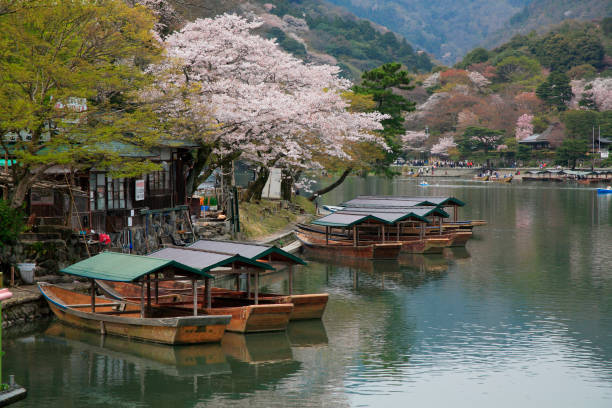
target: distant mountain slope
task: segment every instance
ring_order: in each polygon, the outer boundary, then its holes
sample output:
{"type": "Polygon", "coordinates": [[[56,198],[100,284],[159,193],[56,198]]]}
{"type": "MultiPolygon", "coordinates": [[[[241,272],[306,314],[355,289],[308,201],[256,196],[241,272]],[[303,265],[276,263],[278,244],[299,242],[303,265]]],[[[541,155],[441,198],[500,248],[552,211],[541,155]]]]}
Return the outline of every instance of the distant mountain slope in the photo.
{"type": "Polygon", "coordinates": [[[390,29],[404,36],[408,41],[440,58],[445,64],[453,64],[468,51],[485,40],[489,34],[502,28],[509,18],[521,10],[531,0],[341,0],[330,0],[332,3],[343,6],[360,17],[369,19],[390,29]]]}
{"type": "Polygon", "coordinates": [[[581,21],[596,19],[612,15],[612,1],[608,0],[533,0],[528,4],[522,10],[511,17],[503,28],[492,34],[481,44],[488,48],[497,46],[507,41],[517,34],[525,34],[533,30],[540,33],[548,31],[550,26],[558,23],[566,19],[583,20],[581,21]]]}
{"type": "Polygon", "coordinates": [[[276,38],[281,47],[298,57],[308,61],[336,64],[341,67],[344,75],[355,80],[359,78],[362,72],[376,67],[386,62],[397,61],[403,63],[410,71],[426,72],[432,69],[433,63],[425,52],[416,50],[404,39],[385,28],[359,18],[345,9],[320,0],[253,0],[249,2],[214,0],[171,0],[179,13],[189,20],[201,17],[211,17],[228,11],[251,17],[256,16],[264,20],[264,25],[259,31],[260,35],[270,38],[276,38]]]}

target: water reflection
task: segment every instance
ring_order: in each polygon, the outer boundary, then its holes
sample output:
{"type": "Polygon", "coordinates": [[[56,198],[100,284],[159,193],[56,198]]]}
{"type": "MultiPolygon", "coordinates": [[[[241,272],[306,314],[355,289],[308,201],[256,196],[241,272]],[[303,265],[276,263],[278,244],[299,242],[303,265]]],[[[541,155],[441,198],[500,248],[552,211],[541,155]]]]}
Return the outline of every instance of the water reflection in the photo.
{"type": "MultiPolygon", "coordinates": [[[[101,344],[97,334],[89,341],[51,336],[42,328],[30,333],[6,334],[5,372],[11,372],[31,390],[30,401],[19,406],[247,406],[251,407],[290,406],[402,406],[413,405],[467,407],[609,407],[612,400],[612,235],[612,199],[599,199],[591,189],[526,183],[507,186],[487,185],[451,180],[420,190],[412,180],[403,181],[369,178],[351,180],[324,198],[332,205],[358,194],[406,194],[455,195],[469,204],[460,210],[461,218],[486,219],[489,225],[476,229],[466,248],[452,248],[440,256],[409,256],[388,262],[313,257],[295,272],[294,288],[296,293],[330,292],[330,300],[322,322],[291,323],[287,332],[258,336],[231,336],[220,345],[203,351],[140,349],[141,343],[101,344]]],[[[262,276],[262,283],[270,291],[287,293],[286,274],[262,276]]]]}

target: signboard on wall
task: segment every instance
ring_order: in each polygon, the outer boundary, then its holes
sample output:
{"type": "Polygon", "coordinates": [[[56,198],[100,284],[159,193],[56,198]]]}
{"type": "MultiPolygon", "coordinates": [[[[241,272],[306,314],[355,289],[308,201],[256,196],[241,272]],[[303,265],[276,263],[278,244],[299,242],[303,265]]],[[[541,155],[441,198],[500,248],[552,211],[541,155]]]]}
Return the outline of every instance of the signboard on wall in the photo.
{"type": "Polygon", "coordinates": [[[600,153],[601,153],[601,158],[603,159],[607,159],[609,156],[609,151],[602,150],[600,153]]]}
{"type": "Polygon", "coordinates": [[[277,199],[281,199],[281,187],[282,169],[278,168],[270,168],[270,173],[267,181],[262,192],[262,198],[277,199]]]}
{"type": "Polygon", "coordinates": [[[53,190],[48,190],[38,189],[32,188],[30,196],[30,203],[33,205],[54,205],[54,194],[53,190]]]}
{"type": "Polygon", "coordinates": [[[135,201],[141,201],[145,199],[145,181],[144,179],[140,179],[135,181],[135,201]]]}

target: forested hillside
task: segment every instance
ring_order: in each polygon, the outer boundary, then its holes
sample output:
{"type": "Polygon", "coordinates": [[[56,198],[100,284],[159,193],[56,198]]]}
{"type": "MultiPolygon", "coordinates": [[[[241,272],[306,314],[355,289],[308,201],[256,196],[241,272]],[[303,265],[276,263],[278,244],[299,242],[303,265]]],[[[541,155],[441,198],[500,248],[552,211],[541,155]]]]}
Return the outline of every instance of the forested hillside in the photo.
{"type": "Polygon", "coordinates": [[[407,40],[433,54],[446,64],[452,64],[474,47],[483,42],[489,33],[495,32],[505,25],[508,19],[528,4],[529,0],[379,0],[329,0],[335,4],[344,6],[357,15],[383,25],[407,38],[407,40]]]}
{"type": "Polygon", "coordinates": [[[586,21],[612,15],[612,1],[606,0],[532,0],[520,11],[511,17],[505,25],[501,29],[484,40],[482,44],[487,47],[495,47],[507,41],[517,34],[526,34],[533,30],[539,33],[543,33],[549,30],[550,26],[558,23],[566,19],[570,19],[586,21]]]}
{"type": "Polygon", "coordinates": [[[479,45],[489,48],[499,45],[518,33],[527,33],[532,30],[545,31],[549,25],[558,23],[566,19],[588,20],[607,16],[612,12],[610,0],[454,0],[329,0],[335,4],[343,6],[357,15],[383,25],[405,37],[409,42],[433,54],[443,62],[452,65],[471,49],[479,45]]]}
{"type": "Polygon", "coordinates": [[[255,0],[251,2],[194,0],[186,2],[176,0],[171,2],[186,20],[192,20],[198,17],[209,17],[227,12],[233,12],[249,17],[257,16],[266,23],[258,32],[267,38],[276,38],[280,46],[287,51],[307,61],[335,64],[341,67],[343,75],[355,80],[359,78],[362,72],[388,62],[396,61],[401,62],[412,72],[427,72],[434,66],[426,53],[416,50],[403,38],[384,28],[362,19],[343,9],[322,1],[314,0],[291,1],[287,0],[255,0]]]}
{"type": "Polygon", "coordinates": [[[457,159],[462,158],[499,159],[515,161],[557,160],[561,165],[585,157],[592,143],[593,129],[601,128],[601,138],[612,138],[612,17],[592,22],[569,21],[554,27],[546,34],[517,35],[508,42],[490,51],[477,47],[452,69],[440,69],[432,75],[419,77],[419,86],[411,92],[411,97],[419,103],[415,112],[408,115],[406,125],[409,130],[407,144],[408,152],[415,149],[441,151],[435,147],[444,141],[443,155],[457,159]],[[530,135],[545,133],[549,147],[534,150],[520,142],[530,135]],[[425,128],[429,128],[429,137],[423,137],[425,128]]]}

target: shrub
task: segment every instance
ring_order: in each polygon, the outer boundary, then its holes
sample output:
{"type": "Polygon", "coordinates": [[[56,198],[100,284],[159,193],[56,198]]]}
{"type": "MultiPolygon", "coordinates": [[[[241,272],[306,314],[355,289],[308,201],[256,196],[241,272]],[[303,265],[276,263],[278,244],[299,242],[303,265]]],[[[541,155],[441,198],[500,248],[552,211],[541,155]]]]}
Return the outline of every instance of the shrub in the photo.
{"type": "Polygon", "coordinates": [[[11,208],[8,202],[4,200],[0,200],[0,246],[2,246],[14,243],[17,239],[18,235],[25,230],[24,215],[22,211],[17,209],[11,208]]]}

